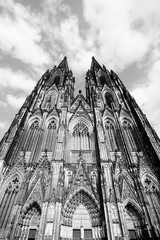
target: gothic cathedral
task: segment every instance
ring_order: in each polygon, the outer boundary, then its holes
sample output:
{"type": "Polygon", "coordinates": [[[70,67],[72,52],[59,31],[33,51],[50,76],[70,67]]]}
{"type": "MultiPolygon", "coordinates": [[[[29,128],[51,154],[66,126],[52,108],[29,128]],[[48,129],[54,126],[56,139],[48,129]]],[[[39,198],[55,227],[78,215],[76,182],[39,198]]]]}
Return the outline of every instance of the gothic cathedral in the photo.
{"type": "Polygon", "coordinates": [[[74,86],[75,80],[65,57],[59,66],[45,72],[30,95],[26,99],[0,144],[0,240],[104,240],[139,240],[160,239],[160,141],[147,119],[135,101],[116,74],[112,70],[108,71],[105,66],[101,67],[93,56],[90,69],[87,71],[85,83],[86,89],[86,98],[81,91],[74,97],[74,86]]]}

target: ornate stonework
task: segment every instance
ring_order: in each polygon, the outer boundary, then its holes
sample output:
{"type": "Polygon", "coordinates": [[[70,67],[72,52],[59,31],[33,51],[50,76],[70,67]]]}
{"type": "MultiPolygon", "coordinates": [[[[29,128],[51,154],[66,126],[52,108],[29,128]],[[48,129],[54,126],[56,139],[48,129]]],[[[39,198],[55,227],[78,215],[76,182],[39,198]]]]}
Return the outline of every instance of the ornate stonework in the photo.
{"type": "Polygon", "coordinates": [[[0,144],[0,240],[81,240],[134,240],[152,239],[156,240],[160,239],[160,176],[159,157],[160,141],[144,115],[119,78],[113,71],[108,71],[104,66],[103,69],[93,57],[91,66],[86,75],[86,99],[80,90],[78,95],[74,97],[74,86],[75,80],[65,57],[58,67],[54,67],[51,71],[47,70],[21,108],[0,144]]]}

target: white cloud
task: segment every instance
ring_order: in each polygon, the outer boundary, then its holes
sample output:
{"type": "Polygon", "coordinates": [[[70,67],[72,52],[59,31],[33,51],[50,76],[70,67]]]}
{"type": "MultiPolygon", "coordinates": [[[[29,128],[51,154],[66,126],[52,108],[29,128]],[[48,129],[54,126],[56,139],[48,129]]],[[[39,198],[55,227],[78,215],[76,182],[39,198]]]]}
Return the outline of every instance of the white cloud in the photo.
{"type": "Polygon", "coordinates": [[[24,97],[17,97],[10,94],[8,94],[7,97],[7,102],[8,104],[16,109],[19,109],[22,105],[24,103],[25,99],[24,97]]]}
{"type": "Polygon", "coordinates": [[[132,94],[135,98],[142,109],[149,119],[151,123],[157,131],[157,132],[160,136],[160,125],[158,119],[160,119],[160,113],[159,109],[160,103],[160,83],[159,79],[160,75],[160,59],[153,64],[148,74],[147,81],[146,79],[145,84],[143,84],[135,89],[132,93],[132,94]]]}
{"type": "Polygon", "coordinates": [[[21,71],[13,71],[12,69],[8,68],[0,68],[0,86],[5,87],[5,88],[8,87],[13,89],[17,89],[22,90],[28,93],[32,90],[36,83],[36,82],[32,80],[28,74],[21,71]]]}
{"type": "Polygon", "coordinates": [[[152,45],[153,48],[157,46],[157,41],[159,37],[160,33],[159,27],[160,19],[158,18],[160,9],[160,5],[158,0],[154,0],[154,4],[148,0],[142,1],[140,5],[138,0],[123,0],[119,1],[113,0],[104,0],[100,1],[92,0],[93,1],[84,0],[84,16],[88,24],[89,22],[90,31],[88,31],[88,36],[93,38],[99,47],[100,48],[96,48],[96,55],[101,61],[119,69],[124,69],[127,65],[131,64],[135,61],[140,62],[149,50],[152,45]]]}
{"type": "Polygon", "coordinates": [[[7,106],[6,102],[0,100],[0,107],[6,107],[7,106]]]}
{"type": "Polygon", "coordinates": [[[0,122],[0,129],[5,129],[7,124],[5,123],[7,122],[0,122]]]}
{"type": "Polygon", "coordinates": [[[39,15],[31,12],[30,8],[25,8],[22,4],[12,1],[2,1],[0,4],[3,8],[0,17],[0,30],[1,28],[0,46],[1,50],[5,53],[11,54],[13,58],[17,58],[28,64],[34,65],[32,67],[47,65],[50,61],[50,55],[45,50],[41,41],[41,28],[38,23],[41,23],[39,15]]]}

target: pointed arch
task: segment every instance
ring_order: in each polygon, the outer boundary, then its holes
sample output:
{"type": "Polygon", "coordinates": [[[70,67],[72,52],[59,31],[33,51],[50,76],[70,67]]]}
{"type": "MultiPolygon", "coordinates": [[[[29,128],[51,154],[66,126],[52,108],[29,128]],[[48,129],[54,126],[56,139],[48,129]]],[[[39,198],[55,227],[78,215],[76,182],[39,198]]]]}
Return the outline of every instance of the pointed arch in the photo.
{"type": "Polygon", "coordinates": [[[114,150],[118,149],[118,145],[117,144],[116,139],[115,124],[114,119],[113,119],[110,117],[105,117],[103,121],[104,125],[105,133],[107,141],[107,145],[109,149],[109,151],[116,151],[114,150]]]}
{"type": "Polygon", "coordinates": [[[29,127],[28,131],[27,132],[26,141],[25,139],[24,147],[25,151],[31,151],[31,153],[34,149],[38,140],[40,127],[40,121],[39,117],[34,117],[34,118],[30,120],[28,125],[29,127]]]}
{"type": "Polygon", "coordinates": [[[144,239],[148,239],[149,236],[148,235],[147,226],[145,218],[143,211],[139,205],[133,199],[129,198],[128,198],[124,201],[123,205],[124,207],[124,211],[126,211],[125,217],[126,219],[126,223],[129,234],[130,237],[131,235],[137,237],[134,239],[141,239],[142,237],[142,236],[146,238],[144,239]],[[129,224],[129,225],[127,224],[128,222],[129,224]]]}
{"type": "Polygon", "coordinates": [[[70,121],[69,123],[69,130],[72,132],[75,125],[80,122],[84,123],[88,128],[90,134],[93,130],[93,126],[91,122],[86,118],[82,117],[77,117],[70,121]]]}
{"type": "Polygon", "coordinates": [[[100,209],[100,207],[98,203],[92,195],[85,189],[81,188],[72,194],[66,202],[62,211],[63,219],[63,224],[67,226],[68,222],[72,225],[73,215],[77,208],[80,204],[84,205],[87,210],[89,213],[91,219],[92,227],[94,227],[101,226],[102,222],[101,224],[100,209]]]}
{"type": "Polygon", "coordinates": [[[36,121],[38,121],[39,125],[41,124],[41,120],[42,120],[41,116],[37,115],[35,116],[31,116],[28,121],[27,126],[28,130],[32,124],[36,121]]]}
{"type": "Polygon", "coordinates": [[[102,90],[102,94],[104,103],[108,106],[109,109],[113,109],[113,105],[119,106],[118,105],[118,101],[117,101],[115,93],[105,84],[102,90]]]}
{"type": "Polygon", "coordinates": [[[58,122],[56,118],[55,117],[51,117],[47,119],[46,124],[46,139],[45,139],[43,148],[50,152],[54,150],[56,141],[57,133],[57,124],[58,126],[57,122],[58,122]]]}
{"type": "Polygon", "coordinates": [[[143,186],[146,197],[149,203],[150,209],[150,214],[152,215],[152,219],[154,219],[154,225],[156,225],[157,230],[159,233],[160,219],[160,188],[159,184],[157,180],[153,175],[146,173],[142,176],[141,181],[143,186]]]}
{"type": "Polygon", "coordinates": [[[136,151],[137,149],[136,143],[135,140],[136,139],[134,135],[133,123],[132,119],[128,116],[129,117],[123,116],[122,116],[120,120],[121,120],[121,123],[123,127],[126,139],[128,143],[128,145],[131,151],[136,151]]]}
{"type": "Polygon", "coordinates": [[[0,204],[0,229],[2,228],[6,228],[7,224],[8,223],[10,219],[9,219],[15,203],[17,199],[18,193],[20,189],[21,184],[21,180],[20,179],[19,174],[16,173],[16,174],[11,175],[4,183],[4,184],[2,187],[1,193],[2,192],[4,193],[1,195],[0,204]]]}
{"type": "Polygon", "coordinates": [[[72,142],[71,147],[72,145],[72,149],[70,150],[90,150],[91,148],[91,143],[92,145],[91,139],[91,135],[93,131],[92,125],[90,121],[89,120],[84,118],[85,117],[77,117],[70,122],[69,127],[70,133],[70,137],[72,142]]]}
{"type": "Polygon", "coordinates": [[[38,201],[34,201],[28,205],[27,208],[23,209],[19,221],[21,222],[17,226],[16,232],[14,237],[20,239],[20,240],[25,239],[36,239],[36,238],[38,235],[39,226],[40,222],[41,212],[41,208],[37,202],[38,201]]]}
{"type": "Polygon", "coordinates": [[[141,180],[142,184],[143,185],[146,178],[150,179],[157,187],[158,189],[160,187],[156,177],[149,173],[145,173],[141,176],[141,180]]]}

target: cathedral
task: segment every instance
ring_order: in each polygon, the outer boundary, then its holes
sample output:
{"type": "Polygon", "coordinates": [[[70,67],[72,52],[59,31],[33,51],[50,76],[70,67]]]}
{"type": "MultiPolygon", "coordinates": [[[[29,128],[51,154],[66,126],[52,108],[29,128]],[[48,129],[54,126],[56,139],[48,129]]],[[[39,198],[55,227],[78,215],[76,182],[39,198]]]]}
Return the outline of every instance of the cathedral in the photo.
{"type": "Polygon", "coordinates": [[[0,143],[0,240],[135,240],[160,240],[160,141],[156,133],[134,99],[113,70],[108,71],[105,66],[100,66],[93,56],[90,68],[86,74],[85,83],[86,95],[82,94],[81,89],[76,96],[74,90],[75,79],[65,57],[59,65],[45,72],[31,93],[26,99],[0,143]]]}

